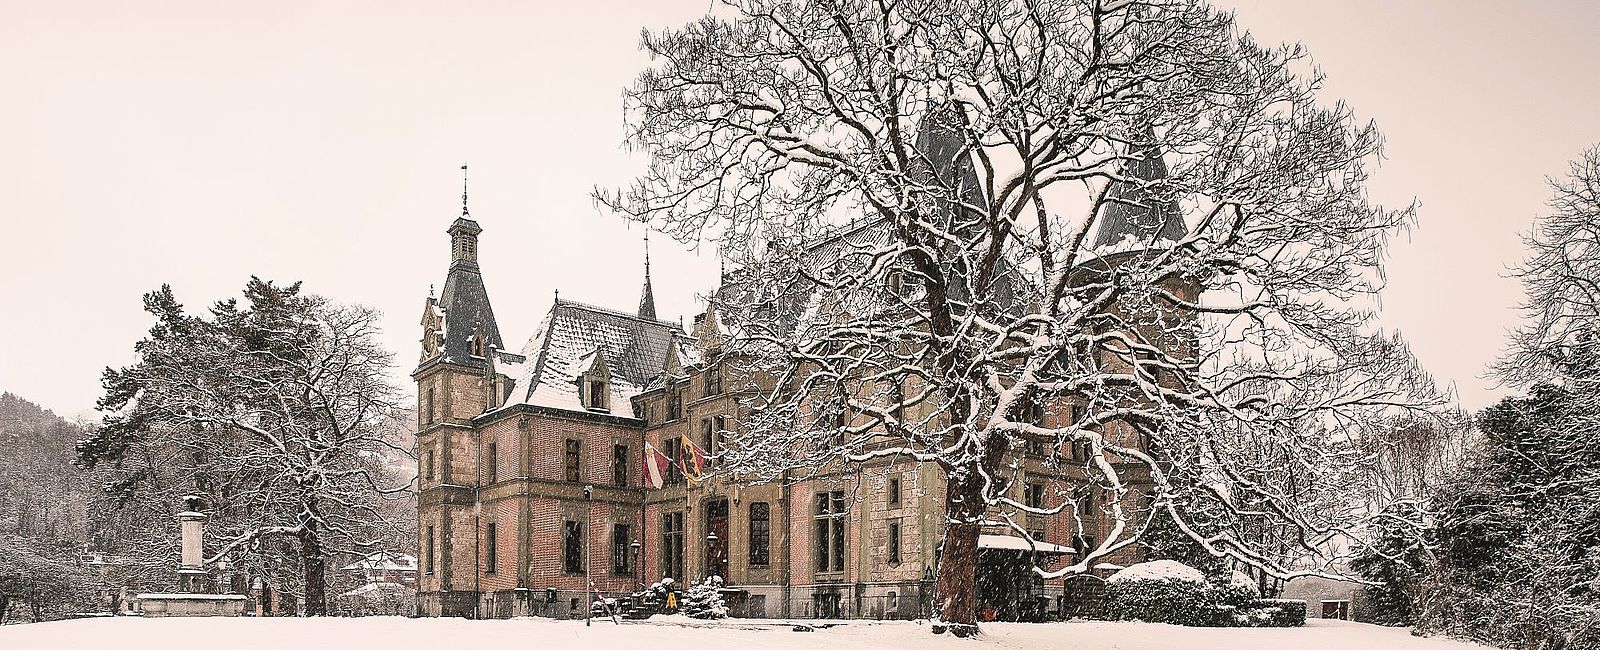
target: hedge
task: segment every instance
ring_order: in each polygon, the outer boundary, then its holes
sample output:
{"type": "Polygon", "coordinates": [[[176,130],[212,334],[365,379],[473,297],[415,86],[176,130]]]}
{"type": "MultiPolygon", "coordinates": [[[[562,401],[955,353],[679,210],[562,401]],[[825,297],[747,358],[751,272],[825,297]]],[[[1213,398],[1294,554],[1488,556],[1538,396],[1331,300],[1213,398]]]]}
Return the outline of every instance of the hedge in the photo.
{"type": "Polygon", "coordinates": [[[1297,627],[1305,625],[1308,604],[1304,600],[1282,599],[1256,599],[1243,606],[1238,607],[1229,612],[1232,620],[1223,624],[1247,627],[1297,627]]]}
{"type": "Polygon", "coordinates": [[[1106,597],[1106,615],[1113,620],[1133,620],[1191,626],[1209,626],[1218,624],[1219,612],[1218,591],[1205,581],[1198,572],[1173,562],[1173,564],[1193,572],[1193,576],[1181,571],[1149,571],[1145,565],[1134,565],[1107,580],[1106,597]]]}

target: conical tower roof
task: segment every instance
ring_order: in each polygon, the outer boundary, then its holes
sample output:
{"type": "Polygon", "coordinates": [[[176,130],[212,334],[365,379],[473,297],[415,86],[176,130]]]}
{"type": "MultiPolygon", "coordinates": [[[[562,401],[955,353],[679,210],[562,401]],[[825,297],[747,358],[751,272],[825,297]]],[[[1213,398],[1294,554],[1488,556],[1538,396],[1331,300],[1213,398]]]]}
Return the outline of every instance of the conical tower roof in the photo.
{"type": "Polygon", "coordinates": [[[1161,195],[1159,185],[1168,178],[1168,169],[1163,159],[1153,130],[1147,128],[1141,135],[1141,141],[1131,146],[1130,159],[1123,163],[1121,172],[1129,181],[1115,181],[1108,194],[1092,244],[1096,248],[1116,245],[1130,237],[1143,244],[1153,244],[1159,240],[1178,241],[1188,234],[1180,210],[1175,200],[1161,195]]]}

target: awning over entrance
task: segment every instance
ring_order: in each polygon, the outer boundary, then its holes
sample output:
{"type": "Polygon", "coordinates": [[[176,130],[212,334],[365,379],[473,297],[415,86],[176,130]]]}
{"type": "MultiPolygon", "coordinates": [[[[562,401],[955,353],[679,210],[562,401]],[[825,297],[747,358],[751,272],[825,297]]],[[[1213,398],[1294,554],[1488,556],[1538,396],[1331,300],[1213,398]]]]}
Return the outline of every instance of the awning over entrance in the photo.
{"type": "Polygon", "coordinates": [[[1042,553],[1061,554],[1072,554],[1076,551],[1069,547],[1043,542],[1035,541],[1030,544],[1029,540],[1021,537],[1006,535],[980,534],[978,542],[978,548],[1042,553]]]}

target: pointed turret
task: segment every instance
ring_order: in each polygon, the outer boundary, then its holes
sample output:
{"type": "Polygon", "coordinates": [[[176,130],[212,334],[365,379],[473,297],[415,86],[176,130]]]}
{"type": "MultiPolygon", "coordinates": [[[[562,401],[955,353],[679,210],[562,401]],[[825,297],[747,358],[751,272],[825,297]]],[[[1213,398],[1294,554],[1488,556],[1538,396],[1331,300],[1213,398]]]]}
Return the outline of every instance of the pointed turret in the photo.
{"type": "Polygon", "coordinates": [[[482,366],[488,348],[504,348],[478,263],[478,236],[484,229],[470,217],[466,205],[466,192],[464,186],[462,214],[447,229],[451,242],[451,264],[441,292],[436,300],[430,298],[429,311],[436,309],[442,312],[434,324],[435,332],[425,332],[424,354],[434,353],[433,357],[448,362],[472,366],[482,366]],[[430,335],[437,344],[430,350],[427,344],[430,335]]]}
{"type": "MultiPolygon", "coordinates": [[[[961,117],[954,108],[946,107],[929,112],[920,124],[914,146],[912,168],[920,180],[930,185],[953,189],[962,203],[975,206],[984,205],[984,195],[970,154],[965,151],[966,143],[962,134],[961,117]]],[[[947,219],[953,217],[956,207],[942,200],[941,212],[945,212],[947,219]]]]}
{"type": "Polygon", "coordinates": [[[1178,241],[1187,234],[1180,209],[1175,200],[1161,194],[1160,186],[1169,176],[1153,129],[1147,128],[1140,135],[1140,141],[1130,146],[1130,159],[1122,163],[1121,172],[1128,180],[1115,182],[1109,192],[1092,245],[1096,248],[1116,245],[1131,237],[1140,244],[1153,244],[1159,240],[1178,241]]]}
{"type": "Polygon", "coordinates": [[[654,301],[650,275],[650,265],[648,243],[648,231],[645,236],[644,277],[644,282],[638,310],[638,315],[643,318],[654,319],[658,318],[654,301]]]}

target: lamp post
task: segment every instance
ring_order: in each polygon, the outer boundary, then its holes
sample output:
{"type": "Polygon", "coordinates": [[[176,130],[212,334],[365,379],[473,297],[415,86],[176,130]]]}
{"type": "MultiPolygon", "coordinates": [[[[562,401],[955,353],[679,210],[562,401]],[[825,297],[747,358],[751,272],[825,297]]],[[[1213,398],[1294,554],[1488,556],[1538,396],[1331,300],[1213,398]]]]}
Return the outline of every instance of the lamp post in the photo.
{"type": "Polygon", "coordinates": [[[716,545],[718,538],[714,531],[707,533],[707,567],[706,571],[708,576],[713,575],[720,575],[719,571],[720,567],[718,563],[720,559],[715,551],[716,545]]]}
{"type": "Polygon", "coordinates": [[[640,556],[642,548],[642,544],[638,539],[634,539],[629,545],[632,551],[634,558],[633,569],[636,575],[636,580],[639,591],[643,591],[644,587],[641,559],[640,556]]]}
{"type": "MultiPolygon", "coordinates": [[[[581,537],[584,545],[584,573],[586,584],[585,627],[592,626],[593,590],[594,586],[590,569],[590,548],[588,536],[593,530],[586,530],[581,537]]],[[[586,505],[585,522],[585,529],[591,528],[589,525],[592,514],[592,505],[593,485],[584,485],[584,497],[586,505]]]]}

